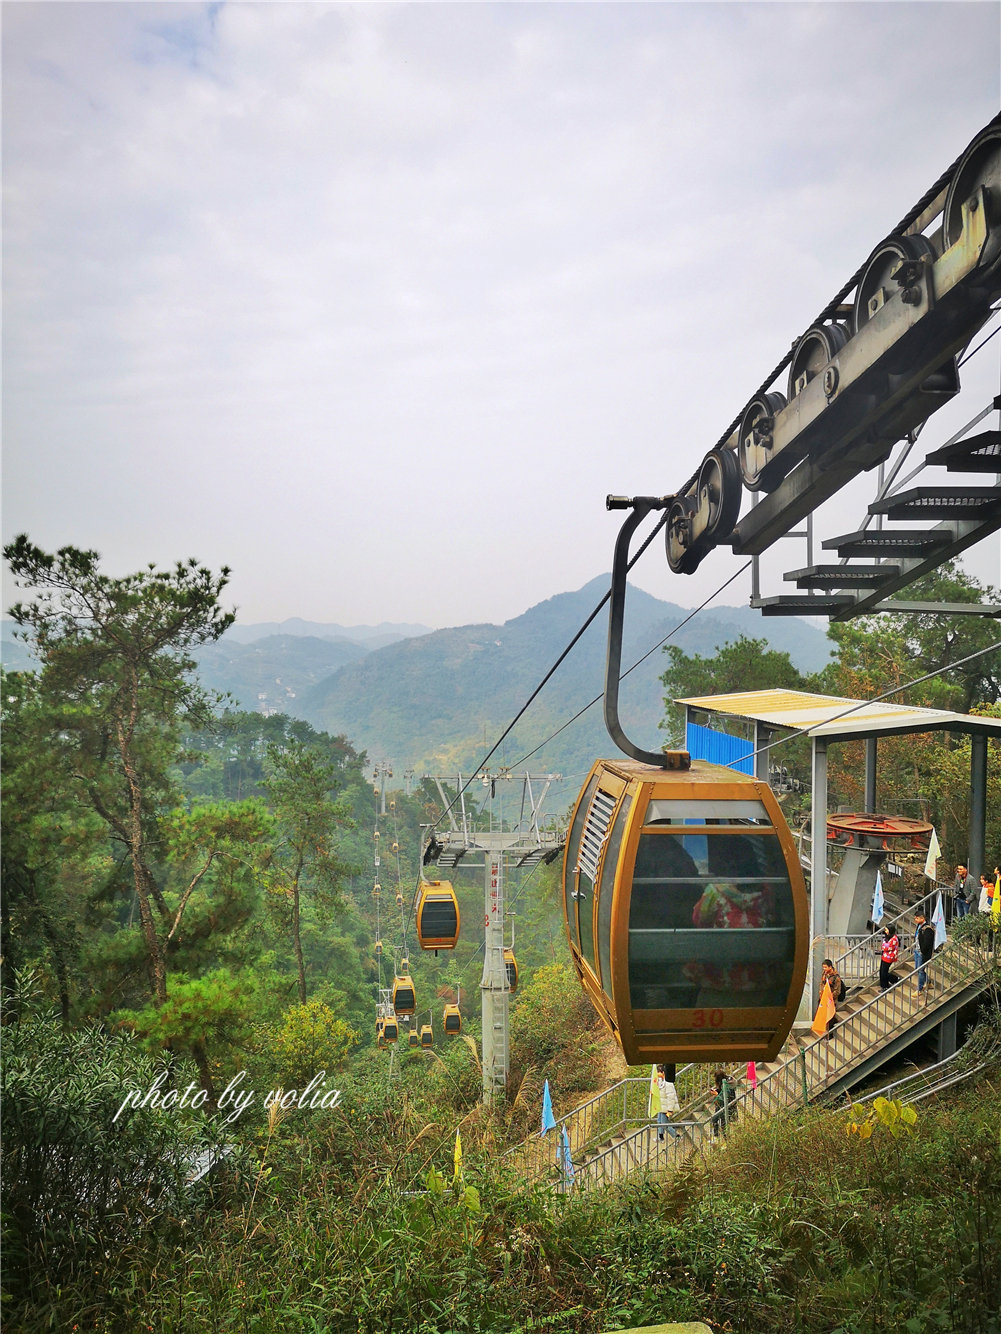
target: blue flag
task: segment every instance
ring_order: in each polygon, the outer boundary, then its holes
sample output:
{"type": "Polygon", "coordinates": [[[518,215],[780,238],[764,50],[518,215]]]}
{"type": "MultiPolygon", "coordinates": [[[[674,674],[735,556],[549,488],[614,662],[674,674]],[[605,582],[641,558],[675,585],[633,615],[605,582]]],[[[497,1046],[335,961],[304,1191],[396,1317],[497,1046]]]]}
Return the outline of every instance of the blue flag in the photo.
{"type": "Polygon", "coordinates": [[[879,870],[877,870],[876,875],[875,887],[871,912],[871,919],[874,925],[878,924],[882,919],[884,915],[884,904],[882,884],[879,870]]]}
{"type": "Polygon", "coordinates": [[[549,1087],[547,1078],[544,1084],[542,1119],[542,1133],[544,1134],[551,1128],[556,1128],[556,1122],[553,1112],[549,1087]]]}
{"type": "Polygon", "coordinates": [[[935,927],[935,945],[936,949],[945,943],[947,938],[943,905],[943,898],[940,890],[936,897],[936,905],[932,917],[932,922],[935,927]]]}
{"type": "Polygon", "coordinates": [[[574,1171],[569,1140],[566,1124],[562,1128],[562,1141],[559,1154],[561,1161],[560,1165],[563,1173],[565,1183],[572,1183],[574,1179],[574,1171]]]}

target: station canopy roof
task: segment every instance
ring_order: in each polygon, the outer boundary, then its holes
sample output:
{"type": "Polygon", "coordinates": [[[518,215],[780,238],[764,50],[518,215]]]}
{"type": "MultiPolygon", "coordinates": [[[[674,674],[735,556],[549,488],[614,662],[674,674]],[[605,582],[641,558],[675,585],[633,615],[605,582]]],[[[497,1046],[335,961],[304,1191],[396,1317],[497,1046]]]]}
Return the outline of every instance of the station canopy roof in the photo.
{"type": "Polygon", "coordinates": [[[935,730],[985,734],[1001,741],[1001,719],[977,716],[936,709],[915,707],[889,701],[875,703],[794,690],[774,689],[681,699],[675,702],[697,709],[786,729],[808,730],[811,736],[844,739],[881,735],[917,733],[935,730]]]}

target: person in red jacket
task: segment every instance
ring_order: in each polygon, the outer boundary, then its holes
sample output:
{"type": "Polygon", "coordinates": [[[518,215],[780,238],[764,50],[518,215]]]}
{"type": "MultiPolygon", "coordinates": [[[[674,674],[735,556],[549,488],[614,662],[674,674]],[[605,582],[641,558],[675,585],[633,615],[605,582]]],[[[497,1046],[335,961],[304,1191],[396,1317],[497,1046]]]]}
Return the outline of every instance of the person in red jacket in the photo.
{"type": "Polygon", "coordinates": [[[884,991],[891,985],[891,981],[897,980],[891,972],[892,964],[896,962],[899,954],[899,940],[895,930],[892,926],[885,926],[883,932],[883,937],[879,978],[880,990],[884,991]]]}

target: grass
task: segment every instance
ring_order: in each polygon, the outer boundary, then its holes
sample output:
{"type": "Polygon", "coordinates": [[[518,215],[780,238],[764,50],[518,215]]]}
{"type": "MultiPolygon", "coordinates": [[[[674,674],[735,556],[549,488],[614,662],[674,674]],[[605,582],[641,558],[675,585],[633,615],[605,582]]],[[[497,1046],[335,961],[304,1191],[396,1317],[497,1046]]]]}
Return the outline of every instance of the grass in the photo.
{"type": "Polygon", "coordinates": [[[584,1334],[673,1319],[702,1319],[719,1330],[815,1334],[1001,1333],[1001,1172],[999,1162],[1001,1079],[997,1071],[953,1092],[948,1100],[922,1102],[913,1133],[848,1136],[842,1112],[812,1110],[735,1128],[728,1141],[668,1179],[636,1179],[625,1187],[577,1198],[525,1185],[499,1165],[498,1125],[472,1115],[463,1126],[465,1179],[479,1199],[451,1187],[453,1130],[426,1118],[412,1105],[374,1111],[348,1105],[327,1117],[248,1127],[248,1168],[206,1187],[187,1212],[67,1273],[46,1273],[27,1292],[12,1279],[4,1310],[7,1330],[169,1331],[256,1334],[293,1330],[346,1334],[489,1334],[542,1327],[584,1334]],[[433,1189],[411,1194],[418,1170],[433,1189]]]}

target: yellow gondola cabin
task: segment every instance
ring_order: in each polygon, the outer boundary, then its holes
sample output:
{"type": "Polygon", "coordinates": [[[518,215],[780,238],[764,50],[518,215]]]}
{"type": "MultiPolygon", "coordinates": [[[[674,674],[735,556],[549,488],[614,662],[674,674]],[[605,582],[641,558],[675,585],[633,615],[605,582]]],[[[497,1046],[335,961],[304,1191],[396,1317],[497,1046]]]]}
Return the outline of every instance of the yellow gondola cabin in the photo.
{"type": "Polygon", "coordinates": [[[386,1043],[397,1042],[399,1035],[399,1028],[397,1020],[392,1017],[387,1017],[384,1022],[382,1034],[383,1039],[386,1043]]]}
{"type": "Polygon", "coordinates": [[[809,943],[808,904],[797,852],[779,806],[767,783],[697,760],[688,769],[670,770],[624,759],[596,762],[576,804],[564,855],[564,915],[573,960],[587,995],[621,1045],[628,1063],[774,1058],[788,1035],[803,991],[809,943]]]}
{"type": "Polygon", "coordinates": [[[419,1039],[421,1048],[425,1049],[433,1047],[433,1030],[430,1024],[421,1026],[419,1039]]]}
{"type": "Polygon", "coordinates": [[[455,948],[460,932],[460,912],[452,884],[447,881],[432,881],[422,883],[416,916],[416,929],[421,948],[425,950],[451,950],[455,948]]]}
{"type": "Polygon", "coordinates": [[[504,953],[504,961],[507,974],[508,989],[512,994],[517,990],[518,980],[518,968],[516,959],[513,950],[505,946],[504,953]]]}
{"type": "Polygon", "coordinates": [[[416,1008],[416,1001],[414,984],[410,976],[406,973],[394,979],[392,994],[392,1004],[394,1012],[398,1016],[412,1015],[416,1008]]]}
{"type": "Polygon", "coordinates": [[[446,1035],[458,1035],[461,1031],[461,1013],[458,1004],[447,1004],[444,1009],[443,1018],[443,1027],[446,1035]]]}

